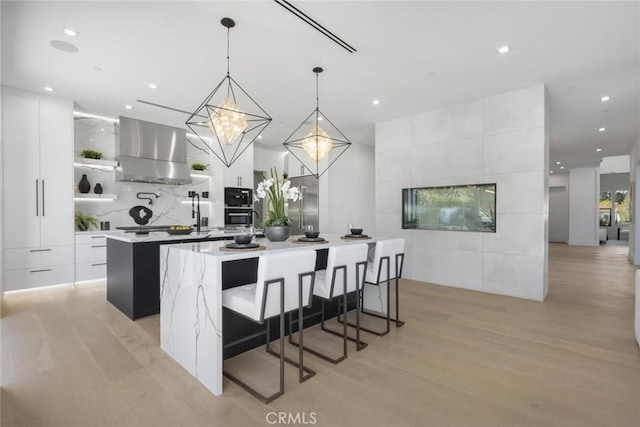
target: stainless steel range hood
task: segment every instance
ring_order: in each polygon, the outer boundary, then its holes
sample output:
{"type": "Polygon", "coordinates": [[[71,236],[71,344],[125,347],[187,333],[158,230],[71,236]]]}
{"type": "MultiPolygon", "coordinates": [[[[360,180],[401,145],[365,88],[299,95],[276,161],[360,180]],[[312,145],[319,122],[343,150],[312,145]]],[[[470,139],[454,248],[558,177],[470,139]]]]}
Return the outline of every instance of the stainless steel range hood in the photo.
{"type": "Polygon", "coordinates": [[[165,184],[188,184],[192,182],[189,169],[186,160],[186,130],[120,116],[119,121],[119,128],[117,133],[116,156],[120,166],[116,170],[116,181],[132,181],[165,184]]]}

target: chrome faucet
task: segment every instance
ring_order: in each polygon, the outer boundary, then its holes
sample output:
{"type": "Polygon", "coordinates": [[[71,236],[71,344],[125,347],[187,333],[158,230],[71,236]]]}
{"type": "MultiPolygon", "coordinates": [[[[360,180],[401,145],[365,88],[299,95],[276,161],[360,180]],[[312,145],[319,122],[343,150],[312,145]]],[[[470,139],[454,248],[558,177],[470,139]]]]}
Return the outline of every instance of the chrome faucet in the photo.
{"type": "Polygon", "coordinates": [[[201,229],[201,222],[200,201],[200,197],[198,193],[194,192],[192,196],[192,218],[197,218],[196,225],[196,229],[197,233],[200,233],[201,229]],[[197,210],[196,212],[196,207],[195,200],[196,196],[198,198],[197,205],[197,210]]]}

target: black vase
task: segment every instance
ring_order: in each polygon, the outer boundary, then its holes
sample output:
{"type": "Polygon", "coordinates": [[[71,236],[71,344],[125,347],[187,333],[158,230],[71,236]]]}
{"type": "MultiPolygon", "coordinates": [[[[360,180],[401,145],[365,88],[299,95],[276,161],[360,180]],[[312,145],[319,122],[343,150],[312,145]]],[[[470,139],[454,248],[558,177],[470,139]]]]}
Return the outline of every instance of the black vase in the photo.
{"type": "Polygon", "coordinates": [[[97,194],[101,194],[103,193],[103,189],[100,183],[97,183],[94,188],[94,193],[97,194]]]}
{"type": "Polygon", "coordinates": [[[81,179],[78,185],[78,189],[80,193],[84,194],[89,193],[91,189],[91,185],[88,179],[86,174],[83,174],[81,179]]]}

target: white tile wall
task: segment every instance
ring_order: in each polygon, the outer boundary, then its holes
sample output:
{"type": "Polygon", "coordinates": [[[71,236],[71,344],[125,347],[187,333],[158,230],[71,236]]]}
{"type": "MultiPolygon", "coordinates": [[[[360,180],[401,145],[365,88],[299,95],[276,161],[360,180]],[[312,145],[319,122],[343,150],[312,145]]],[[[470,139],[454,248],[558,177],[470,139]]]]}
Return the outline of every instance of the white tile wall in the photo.
{"type": "Polygon", "coordinates": [[[412,147],[427,145],[437,144],[446,142],[472,138],[476,138],[482,135],[483,117],[483,104],[482,99],[474,102],[459,104],[417,114],[411,117],[412,133],[412,147]]]}
{"type": "Polygon", "coordinates": [[[542,300],[546,293],[547,225],[548,188],[546,184],[548,169],[548,143],[545,118],[546,91],[543,85],[539,85],[422,113],[376,125],[376,228],[379,235],[405,237],[407,266],[404,277],[427,282],[519,297],[542,300]],[[468,184],[497,182],[497,233],[470,233],[449,231],[401,230],[401,188],[412,187],[468,184]]]}
{"type": "Polygon", "coordinates": [[[544,85],[538,85],[532,87],[499,94],[484,98],[484,133],[488,134],[492,133],[528,129],[536,127],[544,129],[545,107],[545,89],[544,85]]]}

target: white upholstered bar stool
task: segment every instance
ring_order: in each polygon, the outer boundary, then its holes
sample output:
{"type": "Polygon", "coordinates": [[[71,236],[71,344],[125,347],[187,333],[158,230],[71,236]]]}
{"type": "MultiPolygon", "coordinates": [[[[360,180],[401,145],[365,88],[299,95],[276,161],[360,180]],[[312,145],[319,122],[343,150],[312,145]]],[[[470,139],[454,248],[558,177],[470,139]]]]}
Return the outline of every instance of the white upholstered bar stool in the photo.
{"type": "MultiPolygon", "coordinates": [[[[303,345],[302,336],[300,336],[299,343],[292,342],[291,334],[289,340],[293,345],[300,346],[310,353],[335,364],[347,358],[347,341],[349,337],[347,331],[347,323],[343,322],[343,334],[325,328],[325,302],[342,297],[342,302],[339,306],[338,316],[340,316],[340,306],[343,308],[346,320],[347,294],[361,290],[363,285],[366,272],[368,249],[368,244],[351,244],[349,245],[330,247],[328,251],[326,269],[316,271],[315,283],[313,290],[313,296],[321,299],[322,307],[320,312],[307,316],[307,318],[319,315],[321,316],[321,330],[339,336],[343,338],[343,354],[337,358],[333,358],[319,351],[310,348],[303,345]]],[[[356,342],[357,351],[363,349],[367,344],[360,341],[359,316],[359,305],[360,301],[359,292],[356,296],[356,338],[351,340],[356,342]]]]}
{"type": "Polygon", "coordinates": [[[404,249],[405,243],[404,239],[381,240],[377,242],[374,250],[373,259],[369,261],[365,280],[365,284],[362,290],[363,306],[362,313],[381,318],[386,319],[386,329],[382,331],[377,331],[361,327],[362,330],[381,336],[388,334],[390,330],[390,320],[395,321],[397,327],[404,325],[404,322],[399,320],[399,301],[398,284],[401,277],[404,259],[404,249]],[[395,280],[395,288],[396,296],[395,300],[396,318],[392,319],[390,315],[391,309],[390,304],[391,280],[395,280]],[[366,310],[364,307],[367,301],[380,301],[379,311],[382,313],[386,310],[386,317],[366,310]],[[382,305],[382,285],[386,283],[386,307],[382,305]],[[369,294],[370,298],[366,298],[365,293],[369,294]],[[372,293],[375,297],[371,298],[372,293]]]}
{"type": "Polygon", "coordinates": [[[285,322],[285,313],[298,310],[301,320],[303,307],[310,305],[314,285],[316,254],[315,250],[300,250],[261,255],[258,262],[257,282],[223,290],[222,295],[222,305],[227,308],[257,323],[263,324],[267,319],[267,338],[266,349],[270,354],[274,354],[269,348],[269,332],[270,328],[269,319],[279,316],[280,324],[280,352],[275,354],[280,358],[280,386],[277,392],[269,396],[264,396],[241,380],[228,372],[223,371],[224,375],[253,395],[266,403],[270,402],[284,394],[284,362],[286,361],[298,367],[301,382],[313,376],[316,372],[304,367],[302,348],[299,352],[299,359],[297,363],[285,357],[284,352],[285,322]]]}

